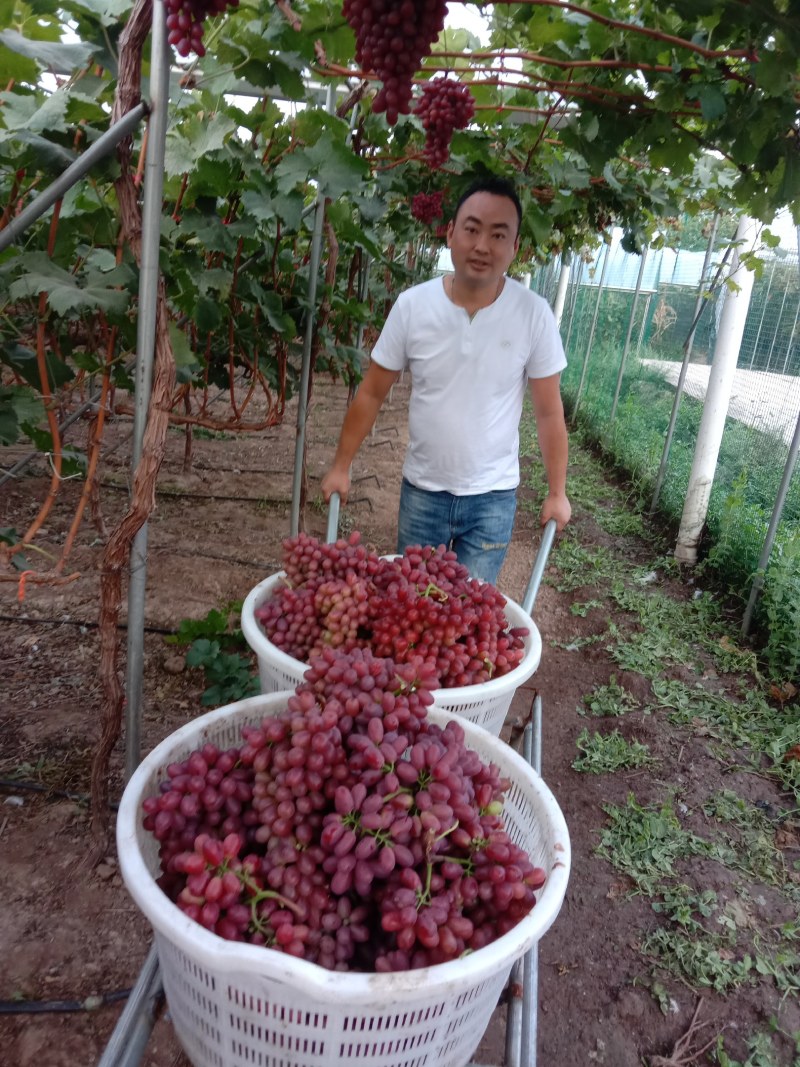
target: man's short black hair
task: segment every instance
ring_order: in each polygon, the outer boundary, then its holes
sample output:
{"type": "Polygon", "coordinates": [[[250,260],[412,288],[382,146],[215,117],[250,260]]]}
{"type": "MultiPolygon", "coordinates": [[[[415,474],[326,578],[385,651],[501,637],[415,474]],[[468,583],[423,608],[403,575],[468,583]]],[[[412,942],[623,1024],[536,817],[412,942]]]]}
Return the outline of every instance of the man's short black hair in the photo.
{"type": "Polygon", "coordinates": [[[479,178],[472,182],[468,188],[463,192],[457,203],[453,217],[454,221],[461,207],[468,198],[477,193],[484,192],[494,195],[505,197],[511,200],[516,210],[518,221],[518,234],[521,228],[522,216],[522,208],[520,200],[513,183],[504,177],[493,175],[479,178]]]}

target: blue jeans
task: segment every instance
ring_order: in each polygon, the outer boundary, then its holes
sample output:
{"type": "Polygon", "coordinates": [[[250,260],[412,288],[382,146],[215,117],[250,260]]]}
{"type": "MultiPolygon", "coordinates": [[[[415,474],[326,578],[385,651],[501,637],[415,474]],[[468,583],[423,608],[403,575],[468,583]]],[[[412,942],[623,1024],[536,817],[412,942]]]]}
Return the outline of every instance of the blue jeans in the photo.
{"type": "Polygon", "coordinates": [[[456,552],[459,562],[468,568],[472,576],[495,584],[511,538],[516,508],[516,489],[492,491],[483,494],[456,496],[444,491],[428,491],[417,488],[403,478],[400,497],[397,552],[402,553],[409,545],[436,546],[443,544],[456,552]]]}

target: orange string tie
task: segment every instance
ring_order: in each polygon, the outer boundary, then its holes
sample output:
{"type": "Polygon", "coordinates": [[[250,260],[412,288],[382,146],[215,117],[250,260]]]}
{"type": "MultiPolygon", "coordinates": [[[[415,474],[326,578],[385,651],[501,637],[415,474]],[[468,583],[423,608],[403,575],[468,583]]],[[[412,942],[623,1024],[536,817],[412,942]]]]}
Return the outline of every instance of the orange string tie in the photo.
{"type": "Polygon", "coordinates": [[[28,576],[32,575],[36,572],[33,570],[26,570],[21,573],[18,588],[17,600],[21,604],[24,600],[26,588],[26,583],[28,576]]]}

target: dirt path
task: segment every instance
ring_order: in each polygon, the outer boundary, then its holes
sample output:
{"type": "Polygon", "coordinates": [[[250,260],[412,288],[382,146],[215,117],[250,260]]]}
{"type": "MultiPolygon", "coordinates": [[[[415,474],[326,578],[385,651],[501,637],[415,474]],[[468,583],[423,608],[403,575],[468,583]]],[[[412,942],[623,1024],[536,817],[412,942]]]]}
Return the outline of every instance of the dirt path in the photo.
{"type": "MultiPolygon", "coordinates": [[[[632,877],[596,852],[609,825],[609,808],[624,809],[631,794],[642,809],[673,803],[686,830],[705,831],[704,797],[725,788],[736,791],[750,810],[781,812],[786,807],[770,780],[720,766],[706,730],[669,725],[666,711],[654,712],[652,679],[634,659],[621,666],[613,630],[640,633],[617,583],[692,604],[663,556],[664,548],[626,509],[620,487],[598,475],[596,463],[576,448],[571,474],[576,518],[549,569],[533,613],[544,639],[542,664],[532,680],[514,696],[506,737],[527,714],[537,691],[544,704],[543,773],[566,815],[574,850],[571,880],[562,913],[540,947],[539,1063],[562,1067],[635,1067],[669,1053],[689,1026],[702,994],[706,1039],[724,1031],[725,1047],[743,1063],[751,1035],[767,1029],[772,1016],[787,1035],[800,1030],[798,1004],[762,973],[722,994],[657,965],[642,953],[642,939],[667,923],[632,877]],[[573,767],[582,730],[618,728],[626,742],[648,745],[652,763],[611,773],[581,773],[573,767]],[[623,685],[630,699],[625,716],[587,719],[587,698],[609,684],[623,685]]],[[[12,1067],[81,1067],[97,1063],[147,952],[150,932],[121,883],[114,851],[93,871],[84,862],[89,845],[86,798],[99,703],[96,629],[99,534],[89,525],[82,531],[72,564],[82,577],[57,591],[29,586],[22,604],[9,584],[0,585],[0,682],[4,696],[0,717],[0,843],[5,890],[0,926],[5,962],[0,981],[2,1062],[12,1067]],[[92,1011],[78,1009],[92,995],[102,999],[92,1011]],[[43,1001],[49,1010],[25,1014],[43,1001]]],[[[183,472],[183,435],[172,433],[150,530],[146,616],[143,744],[146,751],[201,710],[202,675],[185,668],[181,649],[164,638],[182,621],[241,598],[262,578],[277,569],[288,528],[295,417],[290,408],[283,426],[250,438],[195,438],[193,469],[183,472]]],[[[392,551],[400,464],[404,442],[406,386],[400,384],[356,462],[354,498],[342,514],[342,530],[356,529],[381,552],[392,551]]],[[[775,884],[736,874],[709,857],[700,875],[679,852],[671,861],[685,880],[717,895],[716,922],[735,904],[757,933],[796,920],[775,884]]],[[[319,382],[310,412],[308,529],[322,536],[326,525],[315,490],[331,454],[346,403],[345,388],[319,382]]],[[[536,466],[528,459],[513,543],[498,584],[509,597],[522,599],[538,544],[536,466]]],[[[103,506],[108,524],[118,518],[125,500],[127,425],[115,425],[103,469],[103,506]]],[[[676,635],[659,650],[665,679],[708,686],[727,681],[706,648],[695,643],[689,665],[675,664],[676,635]]],[[[47,484],[46,471],[30,471],[0,503],[0,525],[24,528],[47,484]]],[[[187,1067],[165,1012],[159,1019],[143,1060],[146,1067],[187,1067]]],[[[79,489],[67,484],[40,547],[55,550],[64,536],[79,489]]],[[[482,1064],[501,1065],[506,1013],[501,1006],[474,1059],[482,1064]]],[[[784,882],[796,868],[796,822],[782,820],[782,845],[773,838],[771,855],[782,856],[784,882]]],[[[771,1064],[791,1067],[790,1044],[779,1038],[771,1064]]],[[[121,791],[122,746],[114,754],[113,796],[121,791]]],[[[709,1053],[687,1062],[715,1063],[709,1053]]]]}

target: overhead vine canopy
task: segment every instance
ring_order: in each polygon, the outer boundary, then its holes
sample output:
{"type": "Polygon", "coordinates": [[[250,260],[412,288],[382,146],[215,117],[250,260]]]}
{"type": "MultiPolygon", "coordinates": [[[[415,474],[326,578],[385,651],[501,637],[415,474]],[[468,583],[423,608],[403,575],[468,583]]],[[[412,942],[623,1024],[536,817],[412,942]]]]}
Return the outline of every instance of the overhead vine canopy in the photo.
{"type": "MultiPolygon", "coordinates": [[[[357,328],[378,325],[395,287],[434,264],[446,215],[468,177],[486,168],[515,177],[525,206],[520,264],[579,247],[615,222],[627,229],[626,247],[640,247],[665,219],[713,208],[747,212],[769,222],[777,209],[789,206],[800,223],[800,2],[796,0],[701,0],[571,3],[554,0],[467,5],[421,0],[239,0],[166,0],[173,63],[170,128],[167,137],[162,257],[178,380],[172,401],[172,420],[216,425],[205,405],[209,386],[229,388],[233,371],[244,368],[253,391],[223,424],[254,428],[278,417],[298,378],[290,349],[302,332],[307,307],[310,207],[319,192],[326,196],[326,272],[315,336],[317,363],[347,377],[358,372],[357,328]],[[468,5],[486,19],[481,39],[458,26],[468,5]],[[334,114],[323,106],[330,85],[337,89],[334,114]],[[252,415],[251,396],[267,401],[259,416],[252,415]],[[368,259],[372,264],[368,300],[363,285],[368,259]],[[200,386],[200,402],[187,399],[200,386]]],[[[130,385],[124,356],[135,350],[135,253],[125,235],[120,167],[145,157],[141,133],[117,160],[109,156],[65,196],[55,215],[41,220],[0,255],[5,314],[0,321],[0,442],[41,425],[39,399],[80,386],[86,374],[107,372],[115,384],[130,385]]],[[[146,99],[149,49],[130,30],[150,26],[151,0],[13,0],[0,8],[0,212],[0,229],[104,132],[138,93],[140,59],[146,99]]]]}
{"type": "MultiPolygon", "coordinates": [[[[675,3],[565,3],[558,0],[529,0],[525,3],[474,5],[486,15],[489,29],[484,43],[462,31],[445,29],[417,74],[418,83],[444,71],[468,85],[478,110],[468,130],[454,138],[453,168],[488,159],[510,167],[528,180],[541,209],[533,233],[542,239],[554,224],[571,239],[586,224],[617,216],[633,222],[647,209],[671,209],[682,200],[730,201],[765,219],[778,208],[800,200],[800,4],[795,0],[687,0],[675,3]]],[[[375,73],[356,64],[356,38],[338,3],[246,1],[207,22],[203,60],[184,62],[198,91],[174,95],[180,113],[218,117],[197,138],[189,128],[183,139],[195,145],[183,162],[194,163],[222,147],[234,131],[219,116],[235,117],[229,93],[241,91],[320,103],[309,88],[332,77],[355,88],[363,81],[362,106],[366,115],[358,145],[369,144],[375,170],[403,160],[420,163],[419,121],[403,118],[392,128],[370,109],[383,88],[375,73]]],[[[23,143],[60,142],[65,152],[47,152],[52,163],[66,160],[68,132],[101,127],[102,119],[89,105],[101,102],[102,84],[114,81],[118,35],[129,10],[124,0],[68,0],[64,4],[44,1],[31,6],[18,2],[3,7],[0,55],[12,95],[3,99],[5,160],[15,129],[23,143]],[[58,97],[45,108],[22,107],[20,99],[36,92],[41,71],[73,75],[69,108],[58,97]],[[59,45],[66,29],[80,41],[59,45]],[[23,114],[32,120],[24,137],[19,127],[23,114]]],[[[276,114],[266,107],[244,124],[258,135],[275,123],[276,114]]],[[[397,4],[363,3],[380,20],[397,4]]],[[[450,3],[450,24],[457,25],[462,4],[450,3]]],[[[410,182],[420,181],[419,167],[403,171],[410,182]]]]}
{"type": "MultiPolygon", "coordinates": [[[[473,5],[487,20],[481,39],[458,26],[465,5],[450,2],[446,27],[437,35],[447,4],[416,0],[241,0],[234,9],[221,0],[167,0],[174,63],[165,172],[163,259],[179,378],[173,412],[188,386],[227,385],[231,368],[244,366],[275,413],[297,377],[289,352],[305,321],[310,204],[320,190],[328,199],[325,284],[316,342],[317,352],[332,370],[349,375],[357,370],[355,334],[359,324],[377,324],[395,286],[434,261],[443,222],[466,178],[485,168],[516,177],[525,207],[520,262],[579,247],[615,222],[627,229],[627,247],[639,247],[666,218],[718,207],[752,214],[767,222],[786,205],[800,223],[800,2],[796,0],[704,0],[568,3],[551,0],[473,5]],[[411,95],[403,96],[363,27],[379,27],[384,49],[402,55],[411,95]],[[367,256],[374,264],[369,305],[361,291],[367,256]],[[326,86],[336,85],[335,114],[324,109],[326,86]],[[417,56],[405,57],[415,27],[417,56]]],[[[48,363],[52,391],[109,362],[117,382],[128,383],[121,356],[136,346],[130,296],[137,263],[121,239],[118,164],[110,157],[64,197],[57,220],[42,220],[0,256],[0,281],[6,294],[6,314],[0,322],[0,357],[18,384],[43,384],[33,356],[44,310],[49,315],[39,357],[48,363]]],[[[14,0],[0,8],[0,66],[6,78],[0,102],[0,227],[7,225],[32,198],[109,127],[112,105],[119,114],[123,32],[133,13],[147,26],[151,0],[39,0],[33,5],[14,0]]],[[[0,386],[0,440],[13,440],[19,427],[34,422],[20,392],[8,408],[8,378],[0,386]]],[[[184,404],[183,420],[203,421],[203,409],[184,404]]],[[[142,160],[144,143],[138,136],[132,154],[142,160]]],[[[237,425],[259,425],[238,410],[237,425]]]]}

